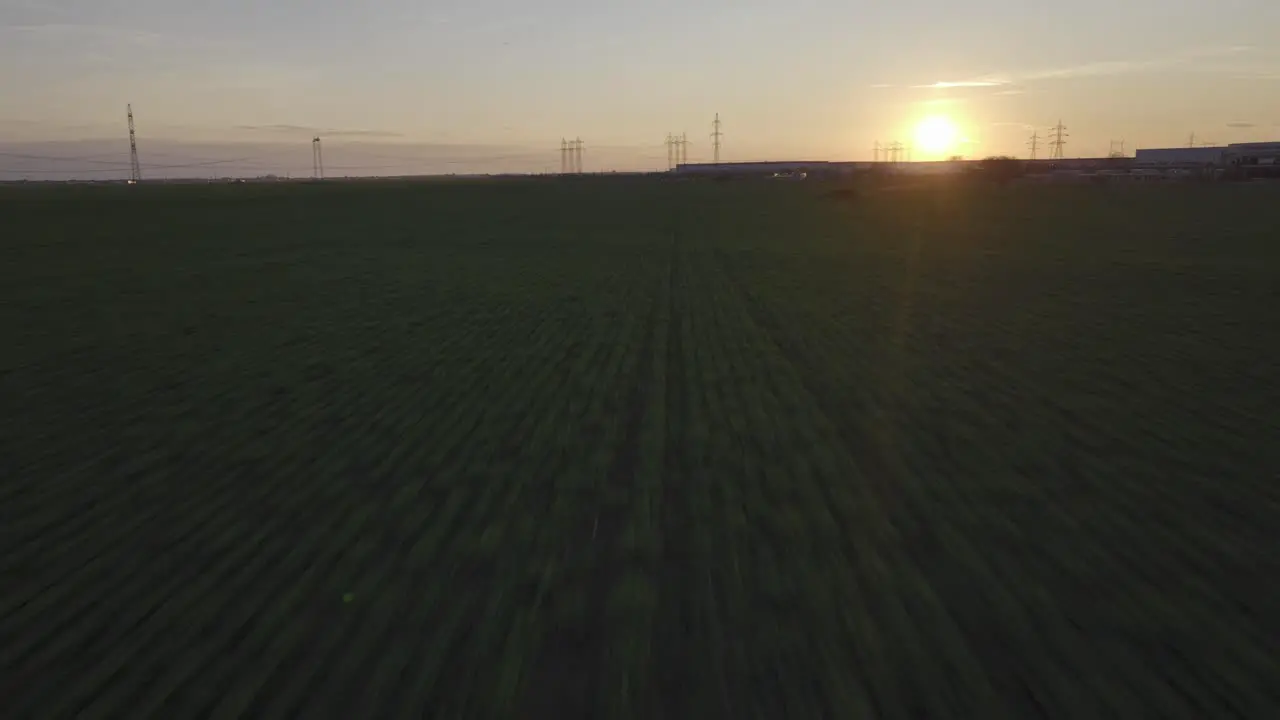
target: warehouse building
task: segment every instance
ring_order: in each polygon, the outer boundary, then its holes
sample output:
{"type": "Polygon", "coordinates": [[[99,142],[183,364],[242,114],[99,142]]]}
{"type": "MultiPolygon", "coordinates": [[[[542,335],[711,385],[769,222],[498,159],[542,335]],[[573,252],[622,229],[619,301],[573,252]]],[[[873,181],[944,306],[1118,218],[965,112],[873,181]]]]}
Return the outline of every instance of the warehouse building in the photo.
{"type": "Polygon", "coordinates": [[[1201,147],[1138,149],[1135,153],[1135,163],[1144,166],[1217,166],[1224,165],[1228,147],[1201,147]]]}
{"type": "Polygon", "coordinates": [[[1227,146],[1227,163],[1232,165],[1249,166],[1269,166],[1280,165],[1280,142],[1255,142],[1253,143],[1238,143],[1227,146]]]}
{"type": "Polygon", "coordinates": [[[710,163],[687,163],[678,165],[675,169],[675,173],[681,175],[744,176],[768,177],[773,176],[789,176],[801,173],[810,174],[829,174],[852,170],[859,163],[844,163],[824,161],[758,161],[760,162],[710,163]]]}
{"type": "Polygon", "coordinates": [[[1164,148],[1156,149],[1140,149],[1136,151],[1135,162],[1140,165],[1149,166],[1218,166],[1222,167],[1236,165],[1244,166],[1273,165],[1280,161],[1280,142],[1255,142],[1253,143],[1237,143],[1215,147],[1164,148]]]}

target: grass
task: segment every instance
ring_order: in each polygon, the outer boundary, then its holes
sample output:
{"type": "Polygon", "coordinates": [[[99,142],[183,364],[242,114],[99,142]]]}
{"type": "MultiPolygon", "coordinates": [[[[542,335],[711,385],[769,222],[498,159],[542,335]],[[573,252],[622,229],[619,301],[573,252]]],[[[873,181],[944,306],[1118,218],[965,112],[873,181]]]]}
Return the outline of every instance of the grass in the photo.
{"type": "Polygon", "coordinates": [[[1246,187],[916,188],[839,203],[805,183],[684,183],[608,179],[474,183],[1,188],[0,459],[0,701],[9,717],[858,717],[1270,717],[1280,712],[1280,554],[1280,430],[1275,289],[1280,285],[1274,190],[1246,187]]]}

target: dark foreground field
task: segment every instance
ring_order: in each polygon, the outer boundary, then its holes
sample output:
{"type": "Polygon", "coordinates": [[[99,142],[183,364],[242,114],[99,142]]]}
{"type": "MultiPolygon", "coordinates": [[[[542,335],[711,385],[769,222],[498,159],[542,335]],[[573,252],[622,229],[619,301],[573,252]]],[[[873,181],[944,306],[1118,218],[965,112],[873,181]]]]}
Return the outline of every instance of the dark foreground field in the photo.
{"type": "Polygon", "coordinates": [[[7,718],[385,717],[494,718],[1280,718],[1280,296],[1280,195],[1260,188],[912,189],[839,204],[803,184],[603,182],[0,189],[0,716],[7,718]]]}

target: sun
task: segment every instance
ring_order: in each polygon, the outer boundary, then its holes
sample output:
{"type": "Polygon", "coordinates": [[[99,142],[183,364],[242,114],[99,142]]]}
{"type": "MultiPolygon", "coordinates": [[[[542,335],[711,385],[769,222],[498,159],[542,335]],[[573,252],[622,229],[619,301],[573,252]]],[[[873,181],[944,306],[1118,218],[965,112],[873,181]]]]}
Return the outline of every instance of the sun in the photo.
{"type": "Polygon", "coordinates": [[[955,148],[959,135],[957,127],[950,119],[944,116],[930,116],[920,121],[915,127],[915,146],[926,153],[935,154],[945,154],[955,148]]]}

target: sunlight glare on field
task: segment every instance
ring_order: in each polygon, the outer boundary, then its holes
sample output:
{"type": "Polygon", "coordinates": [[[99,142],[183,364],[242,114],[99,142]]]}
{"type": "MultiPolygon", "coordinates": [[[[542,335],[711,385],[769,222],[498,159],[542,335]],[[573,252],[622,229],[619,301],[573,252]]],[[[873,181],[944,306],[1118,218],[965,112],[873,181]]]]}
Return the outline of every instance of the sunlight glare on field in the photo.
{"type": "Polygon", "coordinates": [[[954,122],[946,116],[935,115],[924,118],[916,124],[914,137],[915,146],[922,152],[928,155],[937,156],[950,154],[955,151],[960,138],[958,129],[954,122]]]}

